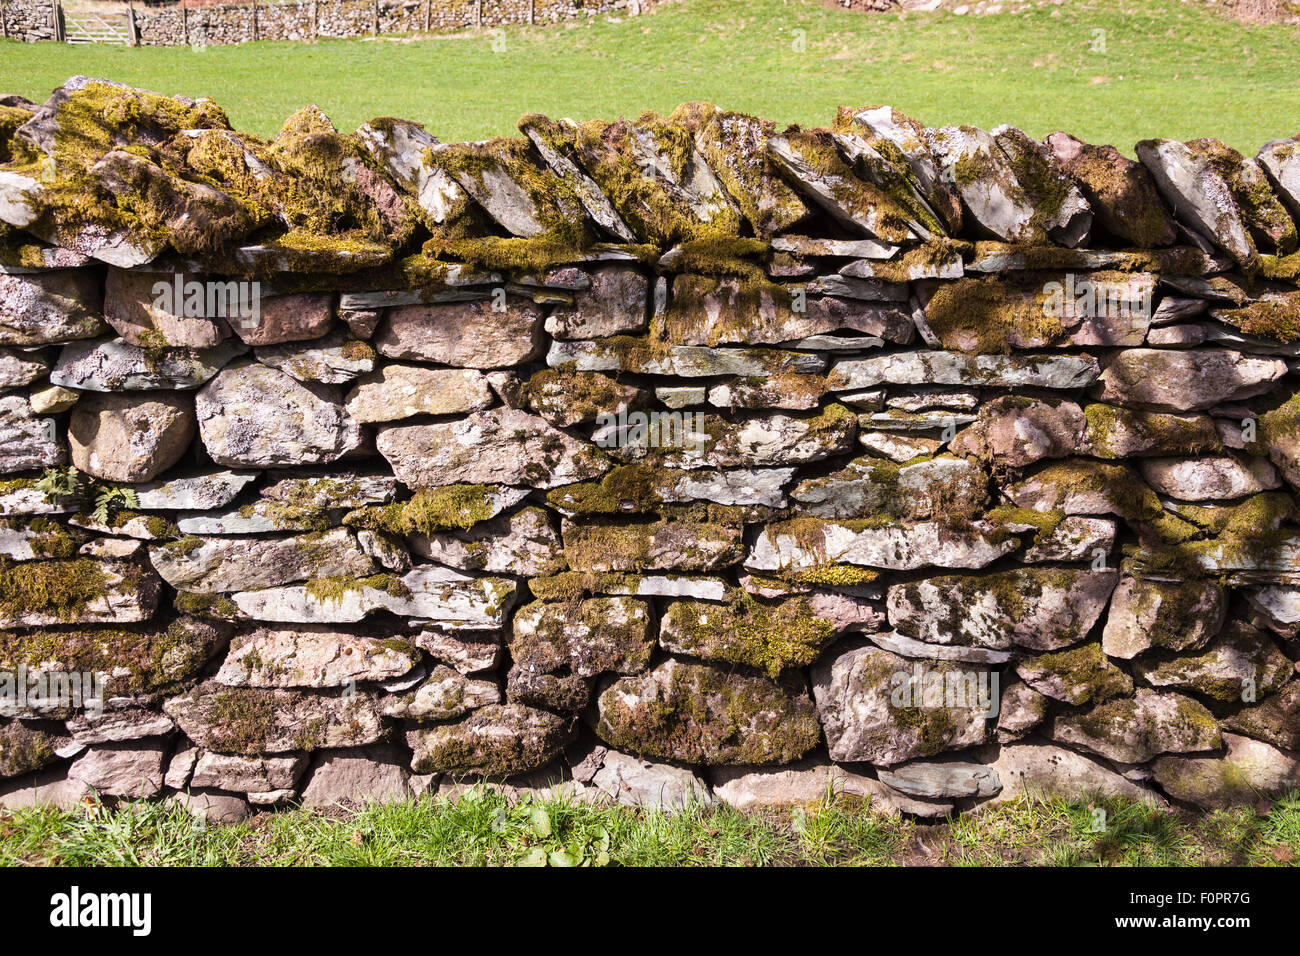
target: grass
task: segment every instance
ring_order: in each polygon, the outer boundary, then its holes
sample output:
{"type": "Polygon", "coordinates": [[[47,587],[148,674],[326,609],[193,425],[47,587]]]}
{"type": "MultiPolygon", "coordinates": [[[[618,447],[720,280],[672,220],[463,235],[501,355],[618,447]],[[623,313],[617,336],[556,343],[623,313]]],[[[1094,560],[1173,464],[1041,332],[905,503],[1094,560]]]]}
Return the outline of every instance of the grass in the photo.
{"type": "Polygon", "coordinates": [[[234,825],[205,826],[174,805],[124,802],[113,809],[93,802],[77,810],[31,809],[0,815],[0,865],[222,866],[277,865],[335,866],[483,865],[623,866],[1028,865],[1207,866],[1222,865],[1293,866],[1300,852],[1300,793],[1268,805],[1193,816],[1108,798],[1097,802],[1025,799],[931,826],[872,814],[863,804],[830,795],[818,804],[788,812],[740,812],[724,807],[693,807],[677,814],[527,797],[512,802],[496,790],[475,787],[456,799],[434,798],[327,813],[291,809],[234,825]]]}
{"type": "Polygon", "coordinates": [[[648,14],[434,37],[299,43],[269,42],[204,50],[0,43],[0,90],[41,100],[70,75],[85,72],[167,92],[212,97],[227,108],[236,127],[269,136],[292,111],[314,101],[348,130],[378,114],[423,121],[436,136],[452,141],[515,133],[514,120],[529,110],[588,119],[670,110],[681,102],[700,98],[782,122],[827,125],[837,106],[888,102],[930,123],[1015,124],[1037,138],[1061,127],[1098,144],[1112,141],[1128,154],[1139,138],[1216,136],[1251,154],[1266,140],[1292,135],[1300,124],[1300,85],[1294,81],[1298,32],[1289,26],[1243,26],[1209,10],[1203,0],[1070,0],[1021,13],[958,17],[945,12],[869,16],[815,0],[678,0],[648,14]]]}

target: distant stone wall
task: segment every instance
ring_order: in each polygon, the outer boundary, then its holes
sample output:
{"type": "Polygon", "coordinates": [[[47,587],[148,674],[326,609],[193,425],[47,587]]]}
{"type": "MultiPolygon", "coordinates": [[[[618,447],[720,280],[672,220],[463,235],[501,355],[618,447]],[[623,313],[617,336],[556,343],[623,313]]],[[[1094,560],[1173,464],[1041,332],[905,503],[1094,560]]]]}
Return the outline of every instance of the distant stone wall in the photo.
{"type": "MultiPolygon", "coordinates": [[[[531,22],[544,23],[593,16],[618,11],[641,12],[657,0],[591,0],[483,0],[310,0],[285,0],[276,2],[207,5],[183,9],[179,6],[137,6],[134,13],[138,42],[142,45],[171,46],[203,44],[222,45],[262,40],[303,40],[426,32],[444,32],[478,26],[490,28],[531,22]]],[[[2,9],[5,37],[30,41],[53,39],[53,3],[40,0],[6,0],[2,9]]]]}
{"type": "Polygon", "coordinates": [[[1274,141],[1248,159],[1214,140],[1141,142],[1138,163],[1059,133],[1037,143],[1015,129],[927,128],[887,108],[841,112],[831,129],[789,130],[697,103],[632,124],[521,119],[521,137],[447,146],[416,124],[383,118],[344,135],[314,108],[295,113],[272,142],[238,134],[217,107],[76,77],[42,106],[0,106],[0,600],[0,803],[71,802],[86,794],[171,798],[208,817],[235,818],[255,807],[398,798],[490,777],[522,790],[554,786],[581,797],[678,806],[691,798],[746,807],[817,800],[830,784],[890,811],[930,818],[1029,793],[1098,793],[1209,808],[1244,803],[1300,785],[1300,534],[1295,493],[1300,484],[1300,141],[1274,141]]]}

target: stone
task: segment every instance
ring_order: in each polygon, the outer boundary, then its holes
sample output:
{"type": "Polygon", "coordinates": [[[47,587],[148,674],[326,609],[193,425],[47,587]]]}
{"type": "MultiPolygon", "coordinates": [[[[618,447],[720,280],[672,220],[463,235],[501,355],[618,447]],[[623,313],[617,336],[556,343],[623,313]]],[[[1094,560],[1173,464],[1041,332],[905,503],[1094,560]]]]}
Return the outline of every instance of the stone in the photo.
{"type": "Polygon", "coordinates": [[[990,132],[968,126],[948,127],[924,130],[923,137],[935,159],[960,194],[966,215],[988,232],[1005,241],[1078,247],[1086,245],[1092,229],[1093,216],[1089,203],[1046,146],[1032,140],[1021,131],[1003,125],[990,132]]]}
{"type": "Polygon", "coordinates": [[[80,392],[58,386],[53,385],[30,392],[29,396],[32,409],[35,413],[43,415],[54,415],[70,410],[80,398],[80,392]]]}
{"type": "Polygon", "coordinates": [[[197,281],[191,276],[128,271],[110,267],[104,284],[103,317],[122,339],[130,345],[152,348],[165,347],[212,348],[231,336],[230,327],[221,315],[203,316],[186,316],[183,303],[173,303],[172,287],[174,278],[179,282],[197,281]],[[180,312],[175,311],[175,305],[182,305],[180,312]]]}
{"type": "Polygon", "coordinates": [[[905,657],[918,660],[955,661],[966,663],[1000,665],[1010,661],[1011,652],[959,645],[944,645],[927,643],[897,632],[882,631],[870,633],[870,639],[873,644],[892,653],[905,657]]]}
{"type": "Polygon", "coordinates": [[[578,371],[622,372],[685,378],[722,376],[765,376],[783,372],[817,374],[826,370],[826,360],[818,355],[770,348],[715,348],[704,346],[668,345],[620,336],[607,339],[554,341],[545,358],[550,367],[571,366],[578,371]]]}
{"type": "MultiPolygon", "coordinates": [[[[542,131],[531,113],[520,120],[519,127],[529,139],[553,172],[571,188],[591,219],[621,242],[635,242],[636,236],[624,221],[617,210],[601,190],[600,186],[577,165],[567,153],[559,150],[542,131]]],[[[538,117],[544,126],[550,122],[538,117]]]]}
{"type": "Polygon", "coordinates": [[[830,518],[868,518],[885,515],[897,519],[920,520],[942,517],[951,510],[974,511],[986,501],[988,476],[976,462],[949,456],[941,456],[900,466],[885,460],[869,457],[855,459],[842,470],[822,478],[807,479],[799,483],[790,494],[800,505],[801,513],[830,518]]]}
{"type": "Polygon", "coordinates": [[[246,535],[272,533],[278,531],[319,531],[330,522],[320,511],[306,506],[286,505],[272,500],[257,500],[230,512],[203,512],[198,514],[177,516],[175,527],[184,535],[246,535]]]}
{"type": "Polygon", "coordinates": [[[248,802],[244,797],[231,794],[182,791],[168,795],[167,800],[182,807],[198,820],[205,824],[220,824],[227,825],[243,822],[251,813],[248,802]]]}
{"type": "Polygon", "coordinates": [[[1099,644],[1093,642],[1071,649],[1024,659],[1016,665],[1016,673],[1029,686],[1047,696],[1074,706],[1100,701],[1116,696],[1127,696],[1133,693],[1134,686],[1132,678],[1124,671],[1113,664],[1104,654],[1099,644]]]}
{"type": "Polygon", "coordinates": [[[536,602],[525,605],[515,613],[509,646],[515,668],[540,673],[566,671],[583,678],[609,672],[626,675],[639,673],[648,668],[655,643],[649,602],[630,597],[593,597],[568,604],[536,602]]]}
{"type": "Polygon", "coordinates": [[[143,510],[209,510],[224,507],[234,500],[242,490],[258,477],[258,472],[240,472],[223,470],[197,475],[138,485],[134,489],[137,499],[137,507],[143,510]]]}
{"type": "Polygon", "coordinates": [[[155,711],[132,708],[130,709],[105,711],[95,717],[88,713],[83,713],[65,722],[66,730],[77,743],[88,745],[119,742],[149,737],[161,737],[175,731],[175,725],[167,715],[155,711]]]}
{"type": "Polygon", "coordinates": [[[298,625],[292,628],[261,627],[235,636],[215,680],[230,686],[268,687],[308,687],[315,688],[349,686],[356,682],[384,680],[404,675],[418,663],[419,655],[414,646],[397,638],[387,639],[320,626],[298,625]]]}
{"type": "Polygon", "coordinates": [[[528,363],[542,355],[544,334],[541,309],[526,300],[507,298],[504,310],[496,308],[493,300],[423,305],[403,305],[391,309],[374,342],[379,354],[396,359],[434,362],[463,368],[484,369],[502,368],[528,363]]]}
{"type": "Polygon", "coordinates": [[[332,332],[322,337],[306,343],[292,343],[259,347],[254,350],[256,360],[266,366],[284,371],[301,381],[337,384],[349,382],[375,368],[375,351],[366,343],[338,332],[332,332]]]}
{"type": "Polygon", "coordinates": [[[1135,671],[1146,683],[1154,687],[1187,691],[1229,704],[1270,695],[1281,687],[1293,673],[1292,662],[1260,631],[1243,622],[1234,621],[1198,654],[1183,654],[1174,659],[1158,660],[1144,657],[1135,662],[1135,671]]]}
{"type": "Polygon", "coordinates": [[[694,764],[748,763],[763,765],[789,763],[816,746],[821,734],[802,681],[779,681],[736,673],[712,666],[669,659],[644,675],[621,677],[599,695],[597,733],[608,745],[636,754],[694,764]]]}
{"type": "Polygon", "coordinates": [[[272,467],[333,462],[360,447],[362,439],[359,424],[346,413],[333,386],[301,383],[286,373],[254,363],[226,367],[198,392],[194,402],[202,441],[213,461],[229,467],[272,467]]]}
{"type": "Polygon", "coordinates": [[[1296,220],[1300,222],[1300,152],[1297,152],[1295,139],[1270,141],[1261,148],[1256,157],[1257,162],[1267,176],[1279,200],[1296,220]]]}
{"type": "Polygon", "coordinates": [[[1282,795],[1300,786],[1300,761],[1295,756],[1248,737],[1225,733],[1226,753],[1222,755],[1162,756],[1153,764],[1153,775],[1160,787],[1173,798],[1209,810],[1219,810],[1258,803],[1261,798],[1282,795]]]}
{"type": "Polygon", "coordinates": [[[559,754],[569,735],[570,720],[544,711],[516,704],[494,704],[473,711],[462,721],[427,728],[409,729],[406,734],[407,743],[414,751],[411,766],[416,773],[434,772],[461,775],[507,776],[536,769],[543,766],[559,754]]]}
{"type": "Polygon", "coordinates": [[[306,754],[278,757],[248,757],[204,751],[198,756],[189,785],[195,788],[212,788],[249,794],[293,787],[306,769],[309,759],[306,754]]]}
{"type": "Polygon", "coordinates": [[[1003,744],[1020,739],[1040,725],[1047,716],[1050,699],[1023,682],[1018,681],[1002,689],[996,732],[997,740],[1003,744]]]}
{"type": "Polygon", "coordinates": [[[1119,459],[1213,453],[1221,450],[1222,444],[1213,419],[1203,414],[1172,414],[1137,410],[1099,403],[1091,403],[1084,408],[1086,428],[1076,452],[1104,459],[1119,459]]]}
{"type": "Polygon", "coordinates": [[[68,767],[63,764],[12,780],[0,781],[0,806],[12,811],[29,808],[50,808],[62,810],[73,810],[83,805],[82,801],[92,794],[87,784],[68,775],[68,767]]]}
{"type": "MultiPolygon", "coordinates": [[[[152,700],[156,695],[175,691],[199,675],[229,639],[229,628],[224,624],[179,616],[165,626],[92,628],[74,626],[76,622],[45,621],[41,632],[0,631],[0,659],[11,674],[20,664],[49,673],[92,671],[102,676],[101,692],[115,708],[96,715],[92,706],[83,707],[80,715],[69,715],[69,729],[90,742],[92,738],[133,739],[140,728],[163,726],[155,712],[125,707],[128,699],[152,700]]],[[[26,711],[13,701],[11,692],[9,700],[0,701],[0,716],[33,717],[42,709],[29,695],[26,711]]],[[[157,733],[170,731],[170,723],[157,733]]],[[[83,690],[83,703],[90,698],[83,690]]]]}
{"type": "Polygon", "coordinates": [[[519,389],[520,402],[511,407],[521,406],[535,412],[554,426],[562,428],[596,420],[604,420],[618,416],[633,408],[645,407],[648,397],[646,391],[635,386],[625,385],[606,375],[596,372],[568,371],[547,368],[535,373],[519,389]]]}
{"type": "Polygon", "coordinates": [[[1075,800],[1080,794],[1089,793],[1103,797],[1122,798],[1150,806],[1165,807],[1166,801],[1157,794],[1133,782],[1089,757],[1067,748],[1039,741],[1027,741],[1002,745],[997,759],[989,766],[998,776],[1004,789],[991,801],[990,806],[1024,798],[1060,797],[1075,800]]]}
{"type": "Polygon", "coordinates": [[[57,762],[59,758],[56,753],[62,742],[57,738],[40,730],[28,727],[19,722],[0,725],[0,779],[23,776],[43,769],[57,762]]]}
{"type": "Polygon", "coordinates": [[[858,443],[872,454],[886,458],[896,463],[903,464],[921,456],[934,455],[942,447],[942,443],[929,438],[879,431],[875,432],[860,430],[858,434],[858,443]]]}
{"type": "Polygon", "coordinates": [[[743,566],[752,571],[803,570],[827,564],[842,563],[895,570],[912,570],[929,566],[952,568],[980,568],[1017,548],[1015,540],[993,540],[989,525],[973,521],[965,531],[952,529],[937,522],[921,522],[908,526],[868,527],[858,531],[846,524],[810,518],[766,526],[756,540],[743,566]]]}
{"type": "Polygon", "coordinates": [[[1017,560],[1026,563],[1073,562],[1095,559],[1098,554],[1109,555],[1113,550],[1116,537],[1116,522],[1107,519],[1076,516],[1066,516],[1053,528],[1036,534],[1033,545],[1016,555],[1017,560]]]}
{"type": "Polygon", "coordinates": [[[1163,205],[1151,175],[1142,165],[1126,158],[1112,146],[1096,146],[1087,144],[1064,132],[1055,132],[1046,138],[1045,144],[1066,173],[1076,180],[1093,210],[1098,225],[1133,248],[1150,249],[1173,245],[1177,238],[1175,223],[1163,205]]]}
{"type": "Polygon", "coordinates": [[[84,270],[59,270],[33,274],[12,274],[0,272],[0,345],[17,346],[39,345],[96,337],[106,328],[100,317],[100,287],[92,274],[84,270]]]}
{"type": "Polygon", "coordinates": [[[1264,459],[1232,456],[1190,458],[1144,458],[1137,464],[1145,481],[1157,492],[1184,501],[1213,501],[1239,498],[1280,487],[1282,483],[1275,469],[1264,459]]]}
{"type": "Polygon", "coordinates": [[[338,806],[352,806],[376,803],[399,803],[419,795],[420,781],[408,772],[404,756],[394,747],[383,744],[349,750],[322,751],[317,754],[302,786],[301,805],[309,809],[323,809],[338,806]]]}
{"type": "Polygon", "coordinates": [[[167,749],[163,742],[154,740],[102,745],[87,751],[72,764],[68,772],[69,778],[92,788],[98,795],[142,799],[157,796],[162,790],[163,764],[167,749]]]}
{"type": "Polygon", "coordinates": [[[1083,641],[1103,612],[1119,577],[1116,571],[1023,568],[983,575],[941,576],[890,585],[887,595],[887,609],[890,625],[905,634],[933,644],[953,644],[1006,650],[1014,646],[1043,651],[1058,650],[1083,641]]]}
{"type": "Polygon", "coordinates": [[[40,358],[39,353],[32,353],[34,357],[28,357],[22,353],[12,350],[0,349],[0,389],[22,388],[46,376],[48,369],[44,361],[40,358]]]}
{"type": "Polygon", "coordinates": [[[83,398],[74,409],[69,422],[68,437],[73,465],[80,470],[108,481],[129,483],[149,481],[178,462],[188,450],[195,434],[195,416],[190,400],[186,396],[158,394],[146,399],[122,394],[96,394],[83,398]]]}
{"type": "Polygon", "coordinates": [[[528,507],[509,515],[502,515],[477,524],[469,530],[408,536],[412,553],[441,564],[459,569],[532,576],[552,573],[564,567],[563,551],[559,535],[550,525],[546,512],[538,508],[528,507]]]}
{"type": "Polygon", "coordinates": [[[470,679],[450,667],[440,664],[409,693],[385,698],[381,704],[381,711],[385,716],[421,722],[440,722],[454,719],[472,710],[501,703],[501,692],[495,681],[470,679]]]}
{"type": "Polygon", "coordinates": [[[1187,350],[1135,349],[1119,352],[1112,358],[1093,390],[1094,397],[1104,402],[1140,409],[1175,413],[1208,409],[1224,403],[1239,401],[1269,392],[1274,381],[1287,373],[1286,363],[1280,359],[1244,355],[1232,350],[1207,348],[1187,350]]]}
{"type": "Polygon", "coordinates": [[[978,355],[954,352],[902,352],[866,358],[842,359],[834,363],[828,374],[828,386],[833,392],[869,388],[882,384],[897,385],[923,385],[927,384],[1000,388],[1030,387],[1060,389],[1075,389],[1089,385],[1098,377],[1100,370],[1095,359],[1085,355],[1077,356],[1044,354],[1004,355],[978,355]]]}
{"type": "Polygon", "coordinates": [[[1216,168],[1190,144],[1164,139],[1140,141],[1135,148],[1138,159],[1150,172],[1157,188],[1178,217],[1229,253],[1239,265],[1254,264],[1258,255],[1230,185],[1216,168]]]}
{"type": "Polygon", "coordinates": [[[677,599],[664,607],[658,641],[663,650],[714,662],[746,665],[762,670],[775,679],[787,668],[808,666],[842,631],[872,629],[882,623],[874,603],[847,595],[819,592],[771,601],[759,600],[734,594],[729,604],[677,599]]]}
{"type": "Polygon", "coordinates": [[[1002,788],[997,772],[984,764],[958,760],[922,760],[878,771],[878,780],[891,788],[912,796],[930,799],[949,798],[978,798],[995,796],[1002,788]]]}
{"type": "Polygon", "coordinates": [[[794,374],[785,374],[757,380],[747,379],[733,380],[710,388],[706,397],[710,404],[723,409],[774,409],[807,410],[818,408],[824,393],[824,379],[819,376],[809,376],[794,374]]]}
{"type": "Polygon", "coordinates": [[[213,752],[246,756],[308,752],[324,748],[359,746],[377,742],[386,734],[373,696],[361,693],[342,696],[278,689],[233,688],[207,681],[185,695],[168,698],[162,707],[191,741],[213,752]]]}
{"type": "Polygon", "coordinates": [[[616,803],[670,812],[693,807],[706,807],[714,802],[706,783],[688,768],[649,760],[614,750],[605,750],[600,767],[590,781],[592,787],[616,803]]]}
{"type": "Polygon", "coordinates": [[[564,559],[573,571],[602,573],[613,572],[637,572],[645,570],[713,571],[739,563],[743,556],[743,530],[739,525],[696,520],[665,519],[657,521],[643,520],[622,524],[563,522],[564,559]]]}
{"type": "Polygon", "coordinates": [[[811,203],[819,207],[841,227],[855,235],[864,235],[890,243],[901,243],[918,236],[923,238],[942,229],[931,215],[925,225],[915,221],[911,213],[920,209],[906,209],[883,189],[854,175],[852,168],[837,152],[835,142],[827,131],[787,131],[785,135],[770,137],[767,141],[768,155],[784,178],[811,203]]]}
{"type": "Polygon", "coordinates": [[[551,426],[542,419],[517,410],[502,408],[472,413],[454,422],[426,425],[381,427],[375,446],[389,462],[400,481],[412,488],[439,487],[456,483],[522,485],[540,490],[595,477],[608,469],[596,447],[577,440],[551,426]]]}
{"type": "Polygon", "coordinates": [[[793,297],[788,288],[772,284],[755,284],[746,280],[697,275],[679,275],[673,281],[673,296],[663,320],[667,342],[690,346],[714,346],[734,343],[752,345],[787,343],[824,334],[847,331],[897,344],[911,343],[916,331],[908,314],[900,308],[833,297],[793,297]]]}
{"type": "Polygon", "coordinates": [[[258,314],[252,319],[238,319],[230,324],[234,332],[247,346],[269,346],[317,339],[325,335],[332,326],[334,318],[333,296],[328,293],[303,293],[260,297],[258,314]]]}
{"type": "Polygon", "coordinates": [[[465,632],[453,633],[440,629],[432,628],[421,631],[416,637],[417,646],[431,655],[435,660],[445,662],[462,674],[480,673],[495,668],[501,656],[502,642],[500,635],[490,632],[485,633],[465,632]]]}
{"type": "Polygon", "coordinates": [[[116,392],[127,390],[195,389],[211,379],[222,368],[246,349],[236,343],[224,342],[209,348],[169,348],[149,351],[118,338],[76,342],[65,345],[50,375],[53,384],[83,391],[116,392]]]}
{"type": "Polygon", "coordinates": [[[437,369],[397,363],[388,363],[372,373],[361,376],[346,398],[346,411],[356,421],[363,424],[394,421],[421,415],[461,414],[481,410],[493,405],[493,396],[486,376],[473,369],[437,369]]]}
{"type": "Polygon", "coordinates": [[[950,450],[956,455],[972,455],[987,461],[995,461],[1002,467],[1020,468],[1044,458],[1061,458],[1075,453],[1087,423],[1083,411],[1073,402],[1044,401],[1014,396],[1004,396],[982,405],[975,422],[958,434],[950,445],[950,450]]]}
{"type": "MultiPolygon", "coordinates": [[[[393,476],[385,474],[372,474],[359,471],[332,471],[323,474],[284,478],[262,489],[260,493],[265,498],[291,507],[339,509],[360,508],[364,506],[391,502],[395,498],[398,482],[393,476]]],[[[505,506],[515,503],[496,500],[502,496],[493,494],[494,507],[498,504],[505,506]]]]}
{"type": "Polygon", "coordinates": [[[57,466],[64,461],[65,452],[58,440],[56,419],[39,417],[26,397],[19,395],[0,395],[0,474],[57,466]]]}
{"type": "Polygon", "coordinates": [[[1300,682],[1291,681],[1279,692],[1252,706],[1245,707],[1223,720],[1223,727],[1272,744],[1287,750],[1300,750],[1300,682]]]}
{"type": "Polygon", "coordinates": [[[1121,697],[1097,704],[1083,713],[1058,715],[1049,724],[1049,735],[1053,740],[1078,747],[1111,760],[1124,763],[1144,763],[1161,754],[1217,750],[1222,746],[1222,740],[1217,722],[1211,713],[1191,698],[1172,693],[1161,693],[1138,687],[1134,697],[1121,697]]]}
{"type": "Polygon", "coordinates": [[[43,627],[83,623],[126,623],[148,620],[156,610],[161,584],[154,574],[133,562],[77,559],[26,562],[19,567],[9,567],[0,579],[0,627],[43,627]]]}
{"type": "Polygon", "coordinates": [[[467,629],[490,629],[500,627],[512,604],[516,585],[506,578],[477,578],[444,568],[426,564],[403,574],[361,579],[330,579],[316,587],[297,585],[236,592],[229,599],[249,618],[261,621],[291,623],[356,623],[378,610],[467,629]]]}
{"type": "Polygon", "coordinates": [[[631,424],[623,430],[613,426],[596,434],[596,443],[609,449],[610,454],[624,461],[649,460],[659,467],[693,469],[706,467],[750,469],[803,463],[819,460],[850,449],[856,429],[856,418],[843,405],[831,405],[814,415],[796,416],[777,414],[734,421],[716,415],[700,413],[678,427],[670,423],[654,427],[631,424]]]}
{"type": "Polygon", "coordinates": [[[613,265],[590,270],[590,289],[578,295],[573,305],[557,307],[545,320],[545,331],[560,339],[590,339],[643,331],[648,323],[647,301],[649,284],[645,276],[632,267],[613,265]]]}
{"type": "Polygon", "coordinates": [[[282,538],[261,538],[189,537],[150,549],[150,562],[168,583],[180,590],[204,593],[269,588],[311,578],[351,577],[360,578],[375,572],[374,563],[360,548],[350,529],[337,528],[326,531],[282,538]]]}
{"type": "Polygon", "coordinates": [[[870,777],[849,771],[824,759],[813,757],[780,767],[725,766],[710,768],[709,775],[714,798],[738,811],[751,811],[769,808],[796,808],[820,804],[830,793],[863,801],[872,815],[897,817],[902,812],[925,818],[944,817],[955,808],[951,802],[912,799],[870,777]]]}
{"type": "Polygon", "coordinates": [[[1143,579],[1124,573],[1115,589],[1102,637],[1102,648],[1109,657],[1130,660],[1150,648],[1174,651],[1196,650],[1203,647],[1222,628],[1226,614],[1227,602],[1223,588],[1211,581],[1197,580],[1166,582],[1143,579]]]}
{"type": "Polygon", "coordinates": [[[996,712],[996,689],[982,701],[977,686],[987,681],[989,673],[947,661],[929,668],[872,645],[859,645],[822,658],[812,669],[812,682],[818,717],[825,732],[832,761],[867,761],[882,768],[949,750],[982,744],[988,735],[990,717],[996,712]]]}
{"type": "Polygon", "coordinates": [[[1300,587],[1288,585],[1270,585],[1254,591],[1246,590],[1241,594],[1262,618],[1261,623],[1284,636],[1295,636],[1300,620],[1300,587]]]}

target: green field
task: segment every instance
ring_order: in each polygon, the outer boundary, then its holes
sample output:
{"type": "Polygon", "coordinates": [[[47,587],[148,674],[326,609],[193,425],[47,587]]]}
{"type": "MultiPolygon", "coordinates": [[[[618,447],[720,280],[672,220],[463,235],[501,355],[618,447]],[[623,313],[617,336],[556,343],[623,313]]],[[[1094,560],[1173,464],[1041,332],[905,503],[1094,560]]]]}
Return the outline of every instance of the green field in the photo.
{"type": "Polygon", "coordinates": [[[988,127],[1009,122],[1038,137],[1061,127],[1094,142],[1113,142],[1128,153],[1140,138],[1216,136],[1251,154],[1266,140],[1300,133],[1300,32],[1288,27],[1242,26],[1198,4],[1173,0],[1080,0],[981,17],[946,14],[865,15],[813,0],[680,0],[637,18],[608,18],[484,34],[307,43],[261,43],[205,50],[0,43],[0,90],[41,100],[70,74],[98,75],[170,93],[212,97],[226,107],[236,127],[271,135],[287,114],[314,101],[346,129],[379,114],[420,120],[445,141],[514,133],[514,120],[529,110],[586,119],[669,110],[684,100],[703,99],[785,123],[826,124],[837,106],[889,102],[933,125],[960,122],[988,127]]]}
{"type": "Polygon", "coordinates": [[[725,807],[693,807],[675,814],[617,806],[590,806],[563,799],[509,799],[493,789],[475,788],[454,801],[443,797],[329,813],[295,810],[260,815],[245,823],[204,826],[178,807],[155,803],[124,804],[114,809],[92,803],[75,810],[28,810],[0,815],[0,865],[192,865],[335,865],[674,866],[972,865],[1141,866],[1295,865],[1300,851],[1300,794],[1248,808],[1193,815],[1111,799],[1096,802],[1022,799],[950,822],[927,826],[871,813],[862,803],[836,796],[794,811],[739,812],[725,807]]]}

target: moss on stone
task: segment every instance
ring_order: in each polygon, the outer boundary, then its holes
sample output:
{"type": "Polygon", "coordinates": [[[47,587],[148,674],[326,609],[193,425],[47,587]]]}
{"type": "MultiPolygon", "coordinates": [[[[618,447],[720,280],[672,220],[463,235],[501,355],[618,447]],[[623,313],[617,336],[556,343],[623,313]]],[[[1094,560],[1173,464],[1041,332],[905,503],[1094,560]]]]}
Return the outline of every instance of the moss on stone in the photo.
{"type": "Polygon", "coordinates": [[[402,535],[429,534],[452,529],[467,529],[478,523],[494,516],[499,510],[493,500],[495,489],[487,485],[456,484],[433,489],[419,489],[409,501],[354,510],[344,517],[343,523],[351,527],[402,535]]]}

